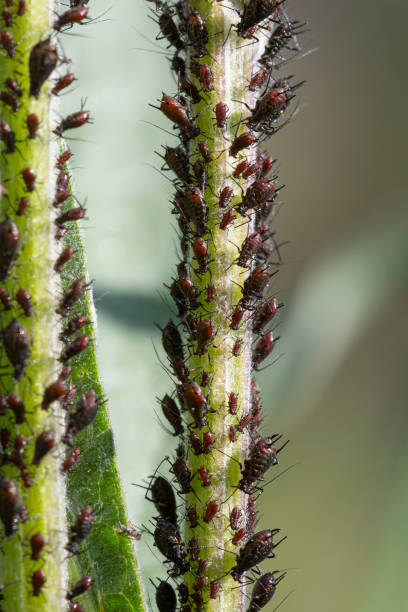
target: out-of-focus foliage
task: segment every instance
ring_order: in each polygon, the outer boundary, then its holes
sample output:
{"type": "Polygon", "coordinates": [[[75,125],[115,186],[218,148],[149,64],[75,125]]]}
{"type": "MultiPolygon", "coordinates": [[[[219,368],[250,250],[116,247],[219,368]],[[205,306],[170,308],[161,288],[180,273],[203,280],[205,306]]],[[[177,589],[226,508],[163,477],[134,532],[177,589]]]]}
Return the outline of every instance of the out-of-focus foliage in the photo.
{"type": "MultiPolygon", "coordinates": [[[[273,568],[293,567],[281,590],[282,596],[295,589],[283,607],[288,612],[382,612],[386,609],[402,612],[406,609],[405,579],[408,499],[405,468],[407,461],[406,363],[408,290],[407,285],[408,250],[407,241],[405,110],[406,91],[405,46],[408,6],[400,0],[348,3],[293,0],[291,12],[310,21],[312,31],[304,36],[305,47],[320,49],[297,63],[295,73],[309,82],[300,92],[300,112],[293,123],[273,138],[271,150],[279,159],[283,203],[276,221],[280,237],[291,242],[282,252],[286,262],[273,287],[286,305],[279,324],[281,360],[260,375],[264,404],[270,409],[264,432],[283,432],[293,440],[281,458],[280,470],[299,461],[299,465],[267,487],[261,502],[262,525],[281,528],[290,537],[280,548],[273,568]]],[[[169,384],[152,347],[160,341],[152,321],[165,322],[169,312],[160,297],[161,283],[169,280],[176,257],[169,203],[170,185],[149,164],[162,165],[152,152],[172,137],[142,121],[158,121],[157,113],[147,107],[164,90],[175,93],[177,87],[155,54],[154,36],[144,3],[125,0],[111,7],[103,23],[93,26],[94,40],[83,42],[87,60],[81,64],[82,41],[76,38],[75,66],[81,65],[81,83],[87,82],[88,104],[97,120],[86,142],[72,143],[84,168],[76,171],[78,191],[87,195],[91,221],[85,231],[90,267],[98,297],[99,350],[132,521],[147,521],[150,512],[141,490],[131,485],[149,475],[165,453],[167,435],[157,423],[155,398],[166,391],[169,384]],[[133,48],[150,48],[150,53],[133,48]]],[[[146,576],[162,571],[142,540],[140,548],[146,576]]],[[[107,0],[99,0],[92,12],[96,14],[112,6],[107,0]]]]}

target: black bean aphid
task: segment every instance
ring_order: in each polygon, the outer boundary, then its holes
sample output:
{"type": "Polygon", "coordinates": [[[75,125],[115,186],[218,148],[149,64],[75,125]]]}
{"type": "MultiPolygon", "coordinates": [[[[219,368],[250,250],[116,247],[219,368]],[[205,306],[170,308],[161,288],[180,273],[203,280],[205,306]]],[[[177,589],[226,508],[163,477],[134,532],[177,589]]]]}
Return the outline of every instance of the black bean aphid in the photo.
{"type": "Polygon", "coordinates": [[[166,394],[161,401],[161,407],[164,415],[167,420],[174,429],[174,436],[182,435],[184,431],[183,423],[181,417],[180,411],[176,403],[170,396],[166,394]]]}
{"type": "Polygon", "coordinates": [[[10,538],[17,531],[18,525],[22,517],[23,510],[20,499],[18,488],[14,481],[7,477],[0,476],[0,518],[3,524],[6,538],[10,538]]]}
{"type": "Polygon", "coordinates": [[[268,529],[259,532],[250,537],[249,539],[241,549],[236,559],[236,565],[231,570],[231,575],[235,580],[240,581],[242,574],[249,570],[268,557],[274,556],[273,551],[275,544],[273,540],[274,536],[279,532],[279,529],[272,530],[268,529]]]}
{"type": "Polygon", "coordinates": [[[37,437],[35,442],[35,446],[34,455],[32,461],[32,465],[39,466],[45,456],[51,451],[54,446],[55,442],[54,435],[49,431],[42,431],[37,437]]]}
{"type": "Polygon", "coordinates": [[[175,612],[177,608],[177,599],[176,594],[173,588],[169,583],[164,581],[160,581],[159,585],[156,589],[156,596],[155,594],[156,604],[159,612],[175,612]]]}
{"type": "MultiPolygon", "coordinates": [[[[163,477],[159,476],[154,479],[153,483],[147,493],[150,491],[151,496],[151,500],[154,504],[157,511],[159,512],[160,518],[173,524],[173,525],[177,525],[177,513],[175,496],[172,485],[163,477]]],[[[146,493],[146,498],[148,498],[146,493]]]]}
{"type": "Polygon", "coordinates": [[[2,334],[4,347],[7,356],[14,369],[14,377],[18,382],[24,377],[26,367],[27,367],[31,351],[28,334],[26,329],[17,319],[13,319],[5,329],[2,334]]]}
{"type": "Polygon", "coordinates": [[[174,570],[173,574],[176,576],[184,574],[190,569],[190,566],[186,559],[185,547],[177,527],[173,524],[164,520],[158,519],[154,535],[154,540],[157,547],[167,560],[171,561],[174,565],[174,570]]]}
{"type": "Polygon", "coordinates": [[[87,591],[91,587],[93,582],[91,576],[85,576],[76,582],[71,588],[68,592],[66,596],[67,600],[71,600],[81,595],[87,591]]]}
{"type": "Polygon", "coordinates": [[[77,402],[74,411],[69,415],[68,422],[65,434],[62,441],[70,446],[73,446],[73,437],[89,425],[93,421],[97,414],[99,406],[99,400],[94,390],[90,390],[82,395],[77,402]]]}
{"type": "Polygon", "coordinates": [[[280,436],[273,436],[260,439],[251,447],[249,455],[245,461],[241,479],[237,486],[238,488],[246,493],[251,494],[253,486],[256,481],[262,478],[265,473],[272,465],[276,465],[278,463],[277,450],[274,444],[279,437],[280,436]]]}
{"type": "Polygon", "coordinates": [[[7,219],[0,223],[0,281],[3,282],[9,277],[11,270],[19,254],[20,234],[18,227],[11,219],[7,219]]]}
{"type": "Polygon", "coordinates": [[[55,43],[49,38],[34,45],[30,53],[29,62],[30,86],[29,95],[38,98],[43,85],[55,68],[58,61],[58,53],[55,43]]]}
{"type": "Polygon", "coordinates": [[[284,577],[285,573],[276,578],[275,577],[276,572],[269,572],[262,575],[255,583],[252,592],[248,612],[258,612],[267,605],[275,593],[277,585],[284,577]]]}

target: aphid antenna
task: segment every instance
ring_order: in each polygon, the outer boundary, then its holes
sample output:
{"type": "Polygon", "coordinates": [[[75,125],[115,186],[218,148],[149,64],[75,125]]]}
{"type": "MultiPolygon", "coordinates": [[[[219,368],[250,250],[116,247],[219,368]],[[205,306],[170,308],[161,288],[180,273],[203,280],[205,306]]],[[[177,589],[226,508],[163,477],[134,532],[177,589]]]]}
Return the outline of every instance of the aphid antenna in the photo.
{"type": "Polygon", "coordinates": [[[262,367],[263,368],[255,368],[255,365],[254,368],[256,371],[257,372],[261,372],[271,367],[280,359],[286,354],[284,353],[280,353],[272,362],[267,365],[262,367]]]}
{"type": "MultiPolygon", "coordinates": [[[[148,125],[150,125],[157,128],[171,136],[177,137],[177,135],[173,132],[171,132],[165,129],[160,126],[149,121],[143,120],[139,120],[139,121],[148,125]]],[[[160,108],[150,103],[148,105],[152,107],[153,108],[160,110],[160,108]]]]}
{"type": "Polygon", "coordinates": [[[301,464],[301,462],[296,462],[283,470],[278,474],[270,480],[266,482],[263,488],[264,488],[282,476],[290,470],[296,466],[301,464]]]}
{"type": "Polygon", "coordinates": [[[272,611],[272,612],[276,612],[287,600],[295,591],[295,589],[294,589],[288,593],[281,601],[272,611]]]}

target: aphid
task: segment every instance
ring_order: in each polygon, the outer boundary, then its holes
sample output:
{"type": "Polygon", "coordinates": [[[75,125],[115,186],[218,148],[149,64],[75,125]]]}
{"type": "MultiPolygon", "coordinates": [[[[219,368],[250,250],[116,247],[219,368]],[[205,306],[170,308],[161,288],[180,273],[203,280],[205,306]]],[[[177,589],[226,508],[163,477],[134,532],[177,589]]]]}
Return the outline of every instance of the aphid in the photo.
{"type": "Polygon", "coordinates": [[[271,170],[273,165],[276,161],[276,159],[272,157],[274,156],[269,155],[262,160],[262,167],[260,177],[261,178],[265,177],[270,171],[271,170]]]}
{"type": "Polygon", "coordinates": [[[175,496],[172,485],[164,478],[158,475],[150,488],[151,500],[154,504],[160,516],[160,518],[177,526],[177,513],[175,496]]]}
{"type": "Polygon", "coordinates": [[[56,230],[55,235],[55,239],[57,240],[61,240],[66,234],[68,230],[64,227],[60,227],[56,230]]]}
{"type": "Polygon", "coordinates": [[[8,123],[1,119],[0,124],[0,140],[5,143],[6,147],[6,153],[13,153],[15,150],[15,136],[14,132],[11,128],[8,123]]]}
{"type": "Polygon", "coordinates": [[[37,532],[30,538],[30,542],[31,552],[30,559],[34,561],[38,561],[40,559],[41,553],[46,543],[44,537],[41,532],[37,532]]]}
{"type": "Polygon", "coordinates": [[[166,394],[161,401],[161,406],[163,414],[174,430],[174,436],[182,435],[184,431],[183,423],[181,417],[180,411],[176,403],[170,396],[166,394]]]}
{"type": "Polygon", "coordinates": [[[270,70],[265,69],[259,71],[253,75],[250,81],[250,83],[248,87],[250,91],[254,91],[259,88],[266,84],[270,76],[270,70]]]}
{"type": "Polygon", "coordinates": [[[74,411],[69,416],[65,434],[63,437],[62,441],[70,446],[73,446],[73,436],[74,436],[88,426],[93,421],[97,414],[99,406],[99,400],[94,390],[90,390],[82,395],[77,402],[74,411]]]}
{"type": "Polygon", "coordinates": [[[251,176],[259,171],[259,164],[257,163],[253,163],[249,165],[248,166],[242,174],[242,177],[247,180],[251,176]]]}
{"type": "Polygon", "coordinates": [[[164,581],[160,581],[159,585],[156,589],[156,593],[155,598],[157,607],[159,612],[175,612],[177,607],[177,599],[175,591],[169,583],[164,581]]]}
{"type": "Polygon", "coordinates": [[[187,17],[186,30],[189,41],[198,57],[203,57],[207,53],[205,47],[208,41],[208,33],[203,18],[197,10],[192,10],[187,17]]]}
{"type": "Polygon", "coordinates": [[[243,341],[241,338],[237,338],[233,346],[232,350],[232,354],[234,357],[238,357],[240,353],[242,347],[243,341]]]}
{"type": "Polygon", "coordinates": [[[188,109],[179,100],[163,94],[160,106],[160,109],[166,117],[170,119],[174,123],[181,129],[186,138],[190,139],[196,137],[200,132],[200,130],[190,115],[188,109]]]}
{"type": "Polygon", "coordinates": [[[74,73],[66,73],[66,74],[60,77],[55,83],[51,91],[52,94],[57,95],[64,89],[71,85],[74,80],[75,80],[75,76],[74,73]]]}
{"type": "Polygon", "coordinates": [[[261,362],[265,360],[271,352],[274,347],[277,338],[274,338],[273,332],[269,332],[257,340],[252,356],[252,361],[254,369],[257,370],[261,362]]]}
{"type": "Polygon", "coordinates": [[[286,21],[278,25],[271,34],[267,44],[261,57],[258,62],[269,67],[273,65],[273,60],[280,51],[287,46],[289,40],[293,39],[293,36],[296,35],[296,30],[303,26],[297,21],[290,22],[286,21]]]}
{"type": "Polygon", "coordinates": [[[240,267],[247,268],[250,264],[253,258],[262,245],[262,236],[258,233],[253,233],[248,236],[244,241],[241,247],[237,263],[240,267]]]}
{"type": "Polygon", "coordinates": [[[32,113],[27,116],[26,121],[28,131],[30,140],[31,139],[35,139],[38,129],[39,125],[39,121],[38,116],[34,113],[32,113]]]}
{"type": "Polygon", "coordinates": [[[188,302],[186,298],[179,285],[178,279],[173,281],[173,282],[169,289],[170,289],[170,294],[174,301],[177,308],[178,312],[177,316],[180,318],[184,317],[187,312],[188,302]]]}
{"type": "Polygon", "coordinates": [[[64,26],[68,25],[72,25],[78,23],[82,23],[88,14],[88,9],[81,6],[76,6],[78,7],[71,8],[62,13],[54,23],[54,29],[59,32],[64,26]]]}
{"type": "Polygon", "coordinates": [[[55,444],[55,440],[52,432],[48,431],[44,431],[38,435],[36,439],[34,455],[32,461],[32,465],[39,466],[46,454],[51,451],[55,444]]]}
{"type": "Polygon", "coordinates": [[[208,562],[206,559],[200,558],[198,562],[197,570],[197,574],[200,576],[202,576],[205,572],[207,568],[208,562]]]}
{"type": "Polygon", "coordinates": [[[239,528],[233,536],[232,540],[232,544],[237,546],[246,535],[246,529],[244,528],[239,528]]]}
{"type": "Polygon", "coordinates": [[[6,311],[11,309],[11,300],[6,288],[1,286],[0,291],[0,301],[6,311]]]}
{"type": "Polygon", "coordinates": [[[26,317],[30,317],[33,313],[32,302],[31,298],[27,292],[23,288],[19,288],[16,293],[16,300],[22,309],[26,317]]]}
{"type": "Polygon", "coordinates": [[[192,561],[196,561],[198,560],[199,552],[199,546],[197,540],[194,538],[189,541],[189,542],[187,551],[192,561]]]}
{"type": "Polygon", "coordinates": [[[199,591],[203,589],[208,579],[206,576],[200,576],[196,581],[193,586],[193,588],[195,591],[199,591]]]}
{"type": "Polygon", "coordinates": [[[24,449],[26,445],[26,440],[24,434],[16,434],[14,441],[14,449],[9,458],[10,462],[16,467],[21,470],[25,467],[23,459],[23,455],[24,449]]]}
{"type": "Polygon", "coordinates": [[[242,216],[250,209],[256,209],[265,202],[269,201],[273,201],[276,193],[276,189],[271,180],[263,179],[258,179],[248,188],[241,202],[238,207],[238,210],[242,216]]]}
{"type": "Polygon", "coordinates": [[[76,386],[71,384],[67,392],[64,397],[60,400],[61,406],[63,409],[67,409],[73,402],[75,398],[77,390],[76,386]]]}
{"type": "Polygon", "coordinates": [[[5,536],[6,538],[10,538],[17,530],[19,521],[22,520],[23,509],[20,500],[18,488],[14,481],[7,477],[0,476],[0,518],[4,526],[5,536]]]}
{"type": "Polygon", "coordinates": [[[231,425],[229,429],[229,439],[231,442],[235,442],[237,437],[237,430],[236,426],[232,425],[231,425]]]}
{"type": "Polygon", "coordinates": [[[81,207],[73,208],[66,211],[57,217],[55,221],[57,225],[61,226],[67,222],[77,221],[85,217],[86,209],[81,207]]]}
{"type": "Polygon", "coordinates": [[[80,299],[84,292],[87,287],[87,284],[84,279],[80,278],[72,283],[65,293],[56,312],[65,317],[68,313],[69,309],[73,307],[76,302],[80,299]]]}
{"type": "Polygon", "coordinates": [[[177,586],[177,589],[179,593],[179,599],[181,604],[187,603],[187,602],[189,598],[189,591],[187,586],[183,583],[182,583],[177,586]]]}
{"type": "Polygon", "coordinates": [[[214,332],[214,327],[213,323],[211,319],[204,319],[199,321],[197,325],[197,349],[196,354],[199,356],[203,356],[207,351],[210,344],[213,338],[214,332]]]}
{"type": "Polygon", "coordinates": [[[22,197],[21,197],[16,211],[16,215],[19,216],[23,215],[29,204],[29,198],[28,196],[24,196],[22,197]]]}
{"type": "Polygon", "coordinates": [[[262,575],[255,583],[252,592],[248,612],[258,612],[267,605],[267,604],[272,598],[275,593],[277,585],[283,578],[284,574],[275,579],[275,572],[269,572],[262,575]]]}
{"type": "MultiPolygon", "coordinates": [[[[0,442],[3,449],[3,450],[6,449],[10,441],[10,430],[7,428],[1,428],[0,431],[0,442]]],[[[4,395],[3,395],[1,396],[0,397],[0,407],[1,405],[0,414],[2,416],[4,416],[6,411],[7,403],[6,399],[4,395]],[[5,403],[4,410],[3,407],[3,403],[5,403]]]]}
{"type": "Polygon", "coordinates": [[[186,67],[185,60],[179,56],[177,52],[176,52],[172,59],[170,64],[171,70],[173,70],[178,78],[178,80],[185,78],[186,72],[186,67]]]}
{"type": "Polygon", "coordinates": [[[204,601],[202,596],[199,592],[195,591],[192,595],[192,598],[194,602],[195,608],[198,612],[202,612],[200,611],[204,609],[204,601]]]}
{"type": "Polygon", "coordinates": [[[215,298],[216,292],[215,286],[213,284],[209,284],[207,287],[207,301],[208,303],[212,302],[215,298]]]}
{"type": "Polygon", "coordinates": [[[197,187],[193,185],[189,185],[184,192],[179,193],[178,201],[182,210],[188,219],[191,219],[194,223],[196,228],[196,232],[199,237],[205,234],[207,230],[208,208],[202,191],[197,187]]]}
{"type": "Polygon", "coordinates": [[[62,267],[62,266],[66,264],[71,258],[74,253],[75,249],[71,246],[68,246],[62,251],[57,260],[54,266],[54,270],[59,273],[62,267]]]}
{"type": "Polygon", "coordinates": [[[66,345],[66,346],[62,351],[60,357],[60,362],[65,362],[79,354],[85,350],[88,346],[90,342],[90,338],[86,333],[75,338],[71,343],[66,345]]]}
{"type": "Polygon", "coordinates": [[[71,600],[81,595],[87,591],[91,587],[93,582],[91,576],[85,576],[76,582],[73,586],[68,592],[66,596],[67,600],[71,600]]]}
{"type": "Polygon", "coordinates": [[[207,386],[209,382],[210,378],[209,372],[205,371],[203,371],[202,374],[200,386],[203,387],[207,386]]]}
{"type": "Polygon", "coordinates": [[[221,221],[220,224],[220,229],[225,230],[226,230],[229,225],[235,220],[236,216],[236,215],[233,209],[229,209],[223,216],[221,221]]]}
{"type": "Polygon", "coordinates": [[[184,183],[190,183],[191,178],[188,169],[188,163],[189,165],[187,154],[181,146],[176,147],[172,147],[164,146],[165,152],[163,158],[167,165],[169,169],[173,171],[176,175],[178,179],[184,183]]]}
{"type": "Polygon", "coordinates": [[[278,464],[277,450],[274,444],[277,438],[274,436],[259,439],[254,443],[250,450],[248,458],[245,461],[241,479],[238,484],[237,488],[250,495],[255,482],[263,477],[267,470],[272,466],[278,464]]]}
{"type": "Polygon", "coordinates": [[[79,546],[89,534],[96,519],[91,507],[88,505],[81,509],[74,523],[70,527],[70,532],[68,544],[66,546],[66,550],[74,554],[78,553],[79,546]]]}
{"type": "Polygon", "coordinates": [[[0,43],[1,45],[5,50],[10,58],[14,57],[15,53],[15,47],[13,35],[9,32],[5,30],[1,29],[0,30],[0,43]]]}
{"type": "Polygon", "coordinates": [[[240,162],[237,165],[234,170],[233,175],[234,177],[238,177],[248,168],[249,164],[249,162],[245,159],[240,162]]]}
{"type": "Polygon", "coordinates": [[[241,521],[242,515],[242,510],[237,506],[236,506],[232,508],[229,519],[231,529],[235,531],[238,530],[240,521],[241,521]]]}
{"type": "Polygon", "coordinates": [[[217,127],[221,129],[225,127],[226,121],[226,117],[228,110],[228,106],[222,102],[218,102],[214,108],[216,123],[217,127]]]}
{"type": "Polygon", "coordinates": [[[29,61],[30,87],[29,95],[38,98],[43,85],[55,68],[59,59],[56,44],[49,38],[34,45],[30,53],[29,61]]]}
{"type": "Polygon", "coordinates": [[[231,146],[229,150],[231,156],[236,157],[241,150],[248,148],[254,144],[257,139],[253,131],[247,131],[236,137],[231,146]]]}
{"type": "Polygon", "coordinates": [[[210,598],[212,599],[216,599],[218,594],[219,588],[219,584],[218,580],[212,580],[209,585],[210,589],[210,598]]]}
{"type": "Polygon", "coordinates": [[[0,223],[0,281],[3,282],[7,279],[15,262],[19,255],[20,233],[16,224],[11,219],[7,219],[0,223]]]}
{"type": "Polygon", "coordinates": [[[7,401],[8,407],[13,411],[15,418],[16,424],[20,424],[24,423],[25,419],[25,405],[21,398],[13,392],[7,396],[7,401]]]}
{"type": "Polygon", "coordinates": [[[28,167],[23,170],[22,169],[21,175],[26,186],[27,191],[29,192],[33,192],[35,186],[36,176],[32,168],[28,167]]]}
{"type": "Polygon", "coordinates": [[[182,275],[176,280],[178,288],[180,292],[192,310],[197,309],[200,305],[197,298],[198,291],[190,277],[185,275],[182,275]]]}
{"type": "Polygon", "coordinates": [[[6,27],[11,28],[12,26],[12,15],[11,11],[7,8],[4,8],[2,12],[2,16],[6,27]]]}
{"type": "Polygon", "coordinates": [[[244,283],[243,290],[242,306],[247,307],[252,299],[260,296],[267,285],[272,275],[268,267],[264,265],[256,266],[244,283]]]}
{"type": "Polygon", "coordinates": [[[182,51],[185,47],[183,42],[180,36],[179,31],[175,22],[172,17],[173,11],[169,8],[163,4],[159,18],[158,23],[162,36],[155,39],[159,40],[165,38],[169,42],[169,46],[174,46],[178,51],[182,51]]]}
{"type": "Polygon", "coordinates": [[[60,339],[65,341],[71,336],[78,331],[83,327],[89,324],[88,318],[84,315],[79,315],[79,316],[71,320],[60,334],[60,339]]]}
{"type": "Polygon", "coordinates": [[[63,119],[59,124],[54,131],[56,135],[61,137],[65,131],[72,129],[78,128],[89,122],[90,118],[90,111],[80,110],[69,115],[63,119]]]}
{"type": "Polygon", "coordinates": [[[177,575],[185,574],[190,568],[190,566],[186,559],[185,547],[178,530],[176,526],[169,522],[161,519],[158,519],[154,535],[155,544],[162,554],[170,561],[174,563],[175,569],[174,574],[177,575]]]}
{"type": "Polygon", "coordinates": [[[184,77],[180,83],[180,90],[188,96],[193,104],[197,104],[201,101],[201,97],[198,89],[193,83],[189,81],[184,77]]]}
{"type": "Polygon", "coordinates": [[[203,435],[203,452],[206,454],[210,453],[212,449],[213,441],[213,437],[211,433],[212,432],[205,432],[203,435]]]}
{"type": "Polygon", "coordinates": [[[206,469],[204,466],[200,466],[197,471],[203,487],[209,486],[211,483],[208,471],[206,469]]]}
{"type": "Polygon", "coordinates": [[[31,352],[27,330],[17,319],[13,319],[3,332],[3,342],[6,354],[14,369],[14,377],[18,382],[25,376],[25,369],[27,366],[31,352]]]}
{"type": "Polygon", "coordinates": [[[261,97],[258,99],[250,117],[246,121],[250,127],[260,131],[268,127],[277,120],[286,108],[291,99],[293,99],[294,95],[292,95],[293,88],[285,80],[282,86],[275,87],[267,92],[261,97]]]}
{"type": "Polygon", "coordinates": [[[213,519],[217,512],[219,507],[217,502],[213,500],[209,502],[208,503],[206,507],[205,513],[203,518],[204,522],[208,523],[213,519]]]}
{"type": "Polygon", "coordinates": [[[196,382],[190,381],[183,386],[183,398],[185,406],[190,412],[195,421],[195,425],[200,429],[206,424],[206,420],[205,416],[208,411],[208,404],[202,389],[196,382]]]}
{"type": "Polygon", "coordinates": [[[205,140],[198,143],[198,148],[202,156],[203,160],[208,164],[211,160],[211,154],[206,140],[205,140]]]}
{"type": "Polygon", "coordinates": [[[165,351],[170,360],[177,358],[184,360],[184,352],[182,340],[181,336],[176,326],[171,319],[162,330],[162,344],[165,351]]]}
{"type": "MultiPolygon", "coordinates": [[[[56,190],[56,192],[54,198],[53,207],[57,207],[64,202],[69,198],[71,194],[68,190],[64,191],[60,190],[56,190]]],[[[65,232],[66,234],[66,229],[65,232]]]]}
{"type": "Polygon", "coordinates": [[[56,180],[56,189],[59,191],[65,191],[68,187],[70,179],[69,175],[64,171],[63,170],[59,172],[59,173],[56,180]]]}
{"type": "Polygon", "coordinates": [[[233,330],[238,330],[242,321],[245,311],[245,309],[239,303],[234,309],[233,314],[232,312],[230,327],[233,330]]]}
{"type": "Polygon", "coordinates": [[[252,328],[254,333],[260,333],[265,326],[270,322],[275,315],[279,307],[278,302],[276,298],[271,298],[266,301],[255,309],[253,316],[253,321],[252,328]]]}
{"type": "Polygon", "coordinates": [[[33,596],[38,597],[41,593],[41,592],[46,580],[45,575],[42,569],[38,569],[32,573],[32,580],[33,596]]]}
{"type": "Polygon", "coordinates": [[[236,565],[231,570],[231,574],[234,580],[240,581],[242,574],[258,564],[265,559],[274,556],[273,551],[274,545],[273,538],[279,531],[279,529],[272,530],[268,529],[259,532],[250,537],[246,543],[241,549],[236,559],[236,565]]]}
{"type": "Polygon", "coordinates": [[[69,455],[68,456],[63,462],[61,468],[61,472],[64,473],[68,472],[72,472],[73,469],[80,456],[81,452],[79,448],[73,448],[69,455]]]}
{"type": "Polygon", "coordinates": [[[229,412],[231,415],[235,415],[237,410],[238,395],[234,392],[230,392],[228,400],[228,404],[229,412]]]}
{"type": "Polygon", "coordinates": [[[17,99],[11,92],[7,91],[1,91],[0,94],[0,101],[7,105],[11,108],[13,112],[15,112],[19,109],[20,105],[17,99]]]}
{"type": "Polygon", "coordinates": [[[193,506],[189,506],[186,511],[186,516],[191,528],[193,529],[197,527],[198,525],[198,518],[197,513],[194,507],[193,506]]]}
{"type": "Polygon", "coordinates": [[[181,488],[181,493],[186,494],[192,491],[191,482],[191,472],[186,461],[182,456],[178,456],[172,465],[172,472],[174,473],[175,477],[181,488]]]}
{"type": "Polygon", "coordinates": [[[210,66],[206,63],[204,63],[200,65],[199,73],[199,77],[201,82],[203,86],[204,91],[208,92],[212,91],[213,87],[213,77],[210,66]]]}
{"type": "Polygon", "coordinates": [[[253,417],[251,412],[247,414],[244,414],[241,418],[236,428],[241,433],[250,426],[253,417]]]}
{"type": "Polygon", "coordinates": [[[239,24],[238,22],[237,31],[238,35],[244,38],[249,38],[253,37],[253,28],[272,15],[283,1],[284,0],[250,0],[252,1],[245,5],[241,17],[239,24]]]}
{"type": "Polygon", "coordinates": [[[56,166],[58,169],[62,169],[66,166],[65,165],[70,159],[73,153],[70,149],[66,149],[63,153],[60,154],[57,160],[56,166]]]}
{"type": "Polygon", "coordinates": [[[219,206],[220,208],[224,208],[228,205],[231,200],[233,196],[233,191],[231,187],[227,186],[222,189],[222,190],[220,194],[219,201],[219,206]]]}
{"type": "Polygon", "coordinates": [[[199,437],[195,432],[191,430],[189,435],[189,439],[193,450],[196,455],[199,455],[203,453],[203,450],[200,438],[199,437]]]}
{"type": "Polygon", "coordinates": [[[17,10],[17,15],[20,16],[24,15],[26,10],[27,2],[26,0],[19,0],[19,2],[17,10]]]}
{"type": "Polygon", "coordinates": [[[208,172],[206,168],[205,163],[199,159],[194,162],[193,166],[193,171],[195,178],[196,178],[201,190],[203,191],[207,188],[208,184],[208,172]]]}

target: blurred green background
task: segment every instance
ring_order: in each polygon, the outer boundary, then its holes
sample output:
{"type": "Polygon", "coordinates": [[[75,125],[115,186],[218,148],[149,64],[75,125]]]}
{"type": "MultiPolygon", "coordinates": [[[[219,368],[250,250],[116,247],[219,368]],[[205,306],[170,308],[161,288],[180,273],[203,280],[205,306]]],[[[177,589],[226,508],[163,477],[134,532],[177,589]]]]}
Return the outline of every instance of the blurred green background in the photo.
{"type": "MultiPolygon", "coordinates": [[[[311,31],[301,39],[306,49],[318,47],[318,51],[288,66],[286,72],[308,81],[299,93],[301,111],[291,124],[272,138],[269,149],[279,160],[281,182],[286,184],[276,225],[282,240],[291,240],[284,252],[286,263],[272,288],[286,304],[279,325],[281,360],[258,377],[262,385],[266,432],[282,432],[292,440],[277,470],[299,464],[267,488],[260,502],[262,528],[279,526],[288,537],[271,568],[293,568],[280,591],[281,596],[294,590],[282,608],[288,612],[375,612],[408,610],[406,582],[408,532],[407,359],[408,258],[406,188],[406,35],[408,4],[402,0],[345,2],[287,0],[290,18],[310,21],[311,31]]],[[[160,161],[152,152],[173,139],[145,121],[170,128],[147,103],[175,90],[166,59],[153,44],[157,28],[148,17],[148,5],[140,0],[99,0],[90,4],[93,17],[109,9],[101,22],[64,39],[64,49],[72,59],[81,84],[75,92],[62,98],[63,112],[76,110],[85,94],[96,125],[83,129],[80,140],[72,140],[77,193],[82,202],[87,198],[90,219],[84,225],[90,272],[94,285],[99,324],[99,356],[119,454],[119,462],[131,520],[138,525],[148,520],[151,509],[134,483],[142,481],[174,445],[158,423],[156,398],[168,390],[169,384],[153,349],[161,343],[153,321],[166,322],[168,315],[162,283],[170,279],[176,259],[174,219],[169,213],[170,184],[151,167],[160,161]]],[[[154,558],[144,538],[138,547],[146,576],[162,575],[162,563],[154,558]]]]}

